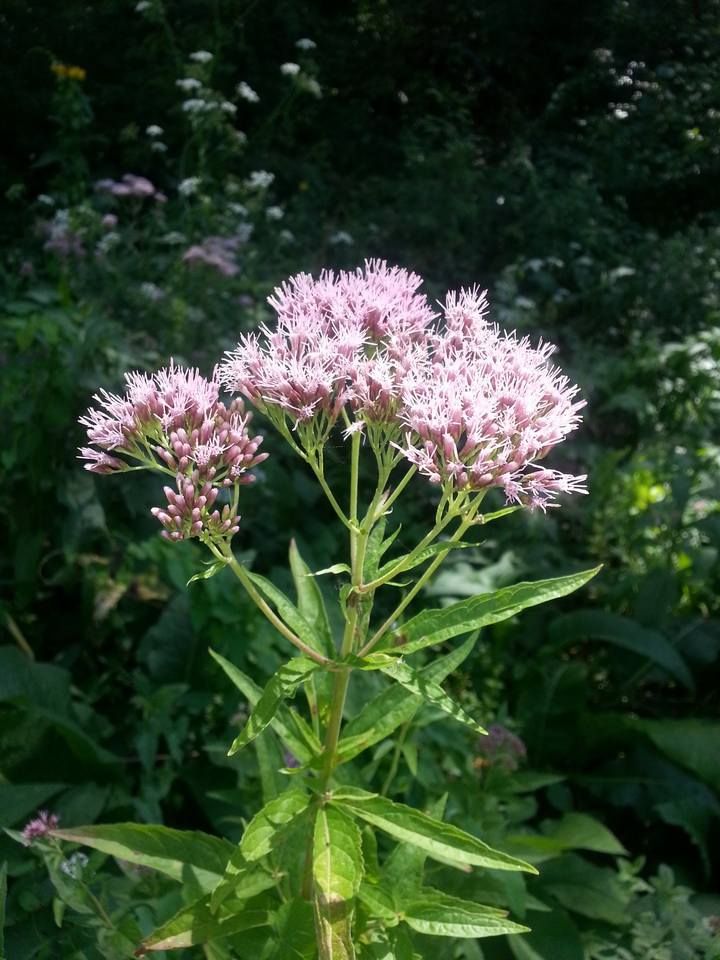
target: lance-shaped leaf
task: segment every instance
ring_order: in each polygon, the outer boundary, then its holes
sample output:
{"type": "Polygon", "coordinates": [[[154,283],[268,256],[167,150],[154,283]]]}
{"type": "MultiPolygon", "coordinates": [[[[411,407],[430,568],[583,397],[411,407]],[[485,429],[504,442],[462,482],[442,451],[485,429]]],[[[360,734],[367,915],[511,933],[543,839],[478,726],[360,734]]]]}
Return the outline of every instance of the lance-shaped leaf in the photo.
{"type": "Polygon", "coordinates": [[[560,645],[566,646],[582,638],[595,638],[615,645],[644,657],[659,666],[692,692],[695,688],[693,677],[685,661],[668,639],[657,631],[643,627],[633,620],[606,611],[582,610],[556,618],[549,628],[550,639],[560,645]]]}
{"type": "Polygon", "coordinates": [[[315,661],[304,657],[298,657],[279,668],[267,684],[254,707],[245,727],[232,744],[228,755],[232,755],[252,740],[270,724],[285,699],[293,697],[301,684],[313,673],[320,669],[320,665],[315,661]]]}
{"type": "Polygon", "coordinates": [[[472,729],[475,733],[486,734],[485,730],[457,704],[437,683],[423,676],[421,672],[416,671],[407,664],[399,660],[382,668],[382,672],[394,679],[411,692],[419,695],[427,702],[437,707],[458,721],[472,729]]]}
{"type": "Polygon", "coordinates": [[[321,634],[303,615],[297,607],[270,581],[258,574],[246,570],[246,575],[264,596],[275,605],[278,614],[285,624],[308,646],[316,652],[325,655],[325,642],[321,634]]]}
{"type": "Polygon", "coordinates": [[[194,831],[181,831],[158,825],[127,824],[96,825],[52,831],[52,835],[60,839],[80,843],[121,859],[155,869],[185,883],[192,880],[204,891],[211,891],[224,874],[228,862],[234,851],[234,845],[227,840],[194,831]]]}
{"type": "Polygon", "coordinates": [[[215,913],[222,903],[230,897],[234,900],[246,900],[274,887],[279,881],[279,877],[271,874],[265,870],[257,863],[249,863],[242,854],[241,848],[237,846],[227,866],[224,875],[212,892],[209,905],[211,912],[215,913]]]}
{"type": "Polygon", "coordinates": [[[454,826],[435,819],[417,810],[356,788],[343,787],[345,798],[352,790],[355,799],[344,799],[340,805],[396,839],[410,843],[425,851],[432,858],[461,867],[472,865],[515,871],[537,872],[532,866],[500,851],[495,850],[472,835],[454,826]]]}
{"type": "Polygon", "coordinates": [[[457,898],[432,889],[423,889],[421,898],[407,906],[403,912],[403,918],[410,927],[420,933],[431,935],[461,938],[477,938],[497,935],[527,932],[528,928],[508,920],[506,912],[501,910],[457,898]]]}
{"type": "MultiPolygon", "coordinates": [[[[398,843],[383,864],[377,888],[385,892],[392,902],[396,914],[402,912],[407,904],[419,899],[423,881],[424,869],[427,855],[425,851],[409,843],[398,843]]],[[[440,820],[446,806],[447,794],[434,802],[427,813],[435,819],[440,820]]]]}
{"type": "Polygon", "coordinates": [[[331,630],[321,590],[307,565],[301,556],[294,539],[292,540],[289,554],[291,570],[297,594],[298,610],[301,615],[310,625],[320,639],[323,653],[329,658],[333,657],[335,653],[331,630]]]}
{"type": "Polygon", "coordinates": [[[271,924],[278,900],[267,895],[261,895],[246,902],[230,900],[215,914],[211,911],[208,897],[204,898],[184,908],[145,939],[134,954],[139,958],[150,952],[180,949],[239,933],[246,930],[271,924]]]}
{"type": "Polygon", "coordinates": [[[247,861],[257,860],[271,852],[281,838],[287,827],[292,821],[306,810],[310,801],[310,795],[298,788],[292,788],[264,806],[262,810],[253,817],[245,831],[239,847],[247,861]]]}
{"type": "MultiPolygon", "coordinates": [[[[281,704],[272,719],[270,725],[293,755],[304,764],[309,762],[323,747],[306,724],[295,723],[295,716],[281,704]]],[[[210,648],[209,653],[220,665],[226,674],[247,700],[254,707],[259,701],[263,691],[254,681],[233,664],[210,648]]]]}
{"type": "Polygon", "coordinates": [[[473,543],[447,540],[434,543],[427,546],[410,559],[411,554],[404,555],[386,563],[378,570],[376,579],[380,579],[395,571],[399,574],[420,565],[429,559],[438,555],[446,553],[454,549],[462,549],[478,545],[473,543]]]}
{"type": "Polygon", "coordinates": [[[394,647],[394,652],[406,655],[426,647],[512,617],[524,609],[571,593],[596,575],[600,567],[563,577],[528,583],[522,583],[488,594],[466,599],[439,610],[424,611],[404,624],[396,636],[400,643],[394,647]]]}
{"type": "Polygon", "coordinates": [[[363,568],[363,582],[368,583],[375,579],[381,557],[389,547],[400,528],[387,541],[383,541],[387,520],[383,515],[374,526],[368,538],[363,568]]]}
{"type": "Polygon", "coordinates": [[[355,821],[333,805],[325,804],[319,810],[316,818],[312,852],[314,887],[314,899],[319,940],[319,956],[325,960],[348,960],[355,957],[352,934],[352,917],[353,903],[359,889],[363,874],[361,830],[355,821]]]}
{"type": "MultiPolygon", "coordinates": [[[[400,684],[394,684],[367,703],[358,715],[347,723],[344,729],[344,735],[338,745],[337,754],[344,762],[351,759],[367,747],[373,745],[388,736],[403,723],[411,719],[423,702],[422,696],[411,692],[400,684]]],[[[423,679],[437,684],[456,669],[470,653],[475,643],[474,638],[442,657],[438,658],[417,673],[423,679]]]]}

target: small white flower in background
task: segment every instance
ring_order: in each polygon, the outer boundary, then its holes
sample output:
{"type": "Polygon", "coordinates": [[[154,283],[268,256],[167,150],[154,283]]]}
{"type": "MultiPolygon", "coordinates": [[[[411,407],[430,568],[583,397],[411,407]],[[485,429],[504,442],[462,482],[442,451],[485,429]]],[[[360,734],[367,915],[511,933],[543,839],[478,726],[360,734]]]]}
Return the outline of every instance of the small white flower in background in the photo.
{"type": "Polygon", "coordinates": [[[196,193],[202,181],[200,177],[190,177],[181,181],[178,185],[177,189],[181,196],[188,197],[196,193]]]}
{"type": "Polygon", "coordinates": [[[304,78],[303,85],[304,89],[309,93],[318,98],[322,98],[322,89],[318,81],[315,78],[310,77],[304,78]]]}
{"type": "Polygon", "coordinates": [[[273,183],[275,176],[273,173],[263,170],[252,171],[246,182],[247,187],[251,189],[266,189],[273,183]]]}
{"type": "Polygon", "coordinates": [[[37,202],[50,206],[55,206],[55,200],[50,196],[46,194],[40,194],[37,198],[37,202]]]}
{"type": "Polygon", "coordinates": [[[306,38],[302,38],[297,40],[295,44],[296,47],[302,50],[308,51],[316,48],[317,44],[310,39],[306,38]]]}
{"type": "Polygon", "coordinates": [[[235,202],[230,202],[228,206],[229,211],[234,214],[241,217],[247,217],[248,213],[247,208],[243,204],[235,202]]]}
{"type": "Polygon", "coordinates": [[[254,232],[254,228],[253,224],[246,222],[241,222],[235,230],[235,235],[240,243],[243,244],[248,242],[254,232]]]}
{"type": "Polygon", "coordinates": [[[496,203],[499,205],[504,205],[505,203],[505,197],[501,195],[499,195],[496,199],[496,203]]]}
{"type": "Polygon", "coordinates": [[[192,77],[187,77],[176,80],[175,84],[185,92],[190,92],[198,90],[202,87],[201,81],[192,77]]]}
{"type": "Polygon", "coordinates": [[[194,114],[200,113],[213,108],[205,101],[198,98],[192,98],[183,102],[182,107],[183,111],[187,113],[194,114]]]}
{"type": "Polygon", "coordinates": [[[279,238],[284,242],[289,243],[293,243],[295,240],[295,236],[291,231],[287,229],[282,229],[279,234],[279,238]]]}
{"type": "Polygon", "coordinates": [[[158,141],[154,141],[151,145],[151,151],[163,153],[167,151],[168,147],[164,142],[158,141]]]}
{"type": "Polygon", "coordinates": [[[256,103],[260,100],[259,96],[245,81],[241,81],[237,86],[237,94],[243,99],[250,103],[256,103]]]}
{"type": "Polygon", "coordinates": [[[243,144],[247,142],[247,134],[240,130],[236,130],[235,135],[238,142],[243,144]]]}
{"type": "Polygon", "coordinates": [[[152,7],[152,3],[148,0],[140,0],[135,7],[135,12],[142,12],[152,7]]]}
{"type": "Polygon", "coordinates": [[[228,101],[223,101],[220,105],[220,109],[227,114],[232,115],[236,113],[237,109],[236,105],[228,101]]]}
{"type": "Polygon", "coordinates": [[[152,302],[156,302],[165,298],[165,292],[157,285],[151,282],[143,282],[140,286],[140,292],[143,297],[152,302]]]}
{"type": "Polygon", "coordinates": [[[398,91],[398,98],[401,103],[405,105],[409,102],[409,98],[405,92],[401,90],[402,91],[398,91]]]}
{"type": "Polygon", "coordinates": [[[267,219],[275,221],[283,219],[284,213],[282,207],[278,206],[271,206],[266,209],[265,214],[267,219]]]}
{"type": "Polygon", "coordinates": [[[351,235],[347,231],[340,230],[335,233],[329,238],[328,242],[333,245],[352,245],[354,241],[351,235]]]}
{"type": "Polygon", "coordinates": [[[163,128],[158,125],[154,124],[146,127],[146,134],[151,137],[155,138],[160,136],[164,133],[163,128]]]}
{"type": "Polygon", "coordinates": [[[170,231],[161,238],[161,242],[170,245],[176,245],[183,244],[187,241],[185,235],[178,231],[170,231]]]}
{"type": "Polygon", "coordinates": [[[121,238],[119,233],[113,231],[109,231],[101,237],[97,244],[97,248],[101,253],[106,254],[119,244],[121,238]]]}
{"type": "Polygon", "coordinates": [[[83,869],[88,865],[88,858],[83,852],[76,852],[70,856],[67,860],[62,860],[60,864],[60,870],[73,879],[78,879],[83,869]]]}
{"type": "Polygon", "coordinates": [[[206,63],[210,62],[213,58],[213,54],[208,51],[202,50],[193,52],[189,55],[189,59],[195,62],[200,63],[206,63]]]}
{"type": "Polygon", "coordinates": [[[290,76],[296,76],[300,71],[300,65],[296,63],[292,62],[285,62],[280,67],[280,71],[283,75],[290,76]]]}

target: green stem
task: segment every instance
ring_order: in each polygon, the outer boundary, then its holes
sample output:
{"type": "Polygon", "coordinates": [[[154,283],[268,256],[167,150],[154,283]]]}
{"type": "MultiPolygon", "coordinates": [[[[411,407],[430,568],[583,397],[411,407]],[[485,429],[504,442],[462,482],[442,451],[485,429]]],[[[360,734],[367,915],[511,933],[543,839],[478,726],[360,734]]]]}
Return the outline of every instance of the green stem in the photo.
{"type": "Polygon", "coordinates": [[[401,751],[410,726],[409,722],[405,722],[401,727],[400,732],[396,740],[391,763],[391,767],[380,790],[380,796],[387,796],[390,787],[397,773],[401,751]]]}
{"type": "MultiPolygon", "coordinates": [[[[364,657],[378,642],[406,608],[425,584],[432,576],[447,554],[443,552],[437,556],[424,572],[417,582],[373,636],[358,653],[359,657],[364,657]]],[[[479,494],[465,512],[464,518],[458,528],[450,539],[451,543],[460,539],[465,532],[474,522],[479,504],[483,494],[479,494]]]]}
{"type": "Polygon", "coordinates": [[[205,541],[212,553],[220,560],[230,567],[261,611],[279,632],[304,654],[319,663],[328,664],[333,662],[315,651],[303,641],[278,617],[259,592],[243,567],[235,558],[229,545],[224,542],[221,549],[209,541],[205,541]]]}

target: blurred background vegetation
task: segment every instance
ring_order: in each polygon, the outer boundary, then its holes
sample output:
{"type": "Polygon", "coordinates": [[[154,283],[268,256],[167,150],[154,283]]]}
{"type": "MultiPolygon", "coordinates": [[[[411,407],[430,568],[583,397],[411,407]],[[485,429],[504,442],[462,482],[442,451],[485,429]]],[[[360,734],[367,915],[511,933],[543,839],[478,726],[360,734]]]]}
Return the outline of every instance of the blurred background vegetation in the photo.
{"type": "MultiPolygon", "coordinates": [[[[58,812],[63,826],[130,819],[238,836],[240,820],[253,812],[272,743],[229,760],[225,749],[246,709],[206,655],[210,645],[262,680],[287,654],[248,602],[223,576],[185,586],[201,562],[193,541],[172,547],[158,537],[153,481],[141,476],[95,480],[74,459],[83,435],[77,421],[99,388],[120,389],[126,369],[152,370],[173,357],[206,373],[239,336],[270,316],[264,298],[292,272],[360,266],[366,257],[381,257],[422,274],[431,298],[463,285],[488,287],[493,320],[558,345],[556,359],[588,398],[584,427],[559,452],[556,465],[589,474],[590,493],[546,515],[521,513],[491,527],[477,550],[458,552],[432,587],[433,603],[604,563],[590,589],[485,632],[470,660],[448,681],[495,738],[478,745],[423,711],[360,772],[364,781],[418,806],[449,792],[446,818],[541,866],[538,879],[482,882],[534,932],[526,937],[448,944],[443,957],[496,960],[668,960],[720,956],[717,848],[720,840],[720,494],[720,3],[716,0],[118,0],[5,0],[0,9],[0,68],[5,136],[0,161],[0,404],[4,435],[0,453],[0,826],[18,830],[42,806],[58,812]]],[[[46,874],[39,853],[4,837],[0,849],[11,878],[5,939],[7,960],[127,956],[87,908],[92,889],[131,939],[171,914],[182,894],[95,853],[84,878],[46,874]]],[[[315,569],[340,559],[342,544],[303,466],[268,436],[261,481],[248,489],[237,547],[254,568],[285,585],[283,567],[291,536],[315,569]]],[[[400,519],[409,544],[433,506],[433,491],[420,483],[400,519]]],[[[338,445],[330,468],[342,476],[344,451],[338,445]]]]}

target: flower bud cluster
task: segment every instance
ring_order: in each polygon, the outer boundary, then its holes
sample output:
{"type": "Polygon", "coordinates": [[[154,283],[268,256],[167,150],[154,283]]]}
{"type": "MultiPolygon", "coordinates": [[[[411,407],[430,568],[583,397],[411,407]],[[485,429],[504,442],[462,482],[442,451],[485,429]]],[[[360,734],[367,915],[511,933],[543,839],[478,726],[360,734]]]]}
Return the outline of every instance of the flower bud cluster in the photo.
{"type": "Polygon", "coordinates": [[[164,528],[163,535],[173,541],[204,535],[215,541],[232,537],[238,530],[239,517],[235,508],[239,486],[253,481],[254,477],[249,471],[267,457],[257,453],[262,437],[251,437],[248,431],[251,414],[245,411],[242,400],[236,397],[227,407],[219,399],[219,383],[201,377],[197,370],[186,370],[173,364],[150,377],[138,373],[126,374],[127,389],[122,397],[103,392],[95,397],[100,409],[90,409],[80,422],[87,428],[90,442],[101,449],[81,448],[81,457],[89,461],[84,467],[92,472],[107,474],[145,467],[159,469],[175,478],[175,488],[165,486],[166,505],[152,510],[164,528]],[[222,509],[213,509],[219,493],[224,490],[233,493],[233,505],[225,504],[222,509]]]}

